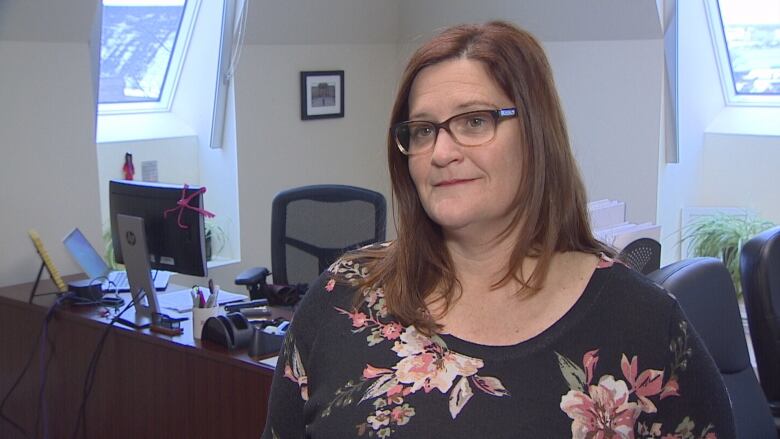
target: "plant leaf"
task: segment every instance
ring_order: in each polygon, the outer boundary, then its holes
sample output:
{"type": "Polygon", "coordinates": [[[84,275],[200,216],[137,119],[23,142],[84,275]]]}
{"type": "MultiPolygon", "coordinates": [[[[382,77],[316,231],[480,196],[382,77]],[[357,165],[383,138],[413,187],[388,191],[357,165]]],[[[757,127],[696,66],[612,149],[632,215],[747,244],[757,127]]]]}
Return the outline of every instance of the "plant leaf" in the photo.
{"type": "Polygon", "coordinates": [[[580,391],[584,392],[586,383],[586,374],[579,366],[566,357],[556,352],[560,369],[563,376],[567,382],[571,390],[580,391]]]}

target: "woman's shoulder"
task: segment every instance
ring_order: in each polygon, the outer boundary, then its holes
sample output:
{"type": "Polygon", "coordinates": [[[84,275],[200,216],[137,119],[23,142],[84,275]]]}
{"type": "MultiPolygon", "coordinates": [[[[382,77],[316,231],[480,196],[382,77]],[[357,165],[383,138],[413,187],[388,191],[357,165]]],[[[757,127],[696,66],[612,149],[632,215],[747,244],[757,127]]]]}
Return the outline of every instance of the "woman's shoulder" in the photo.
{"type": "Polygon", "coordinates": [[[363,280],[370,276],[372,264],[382,258],[386,253],[393,241],[389,241],[370,245],[346,253],[333,262],[327,269],[323,271],[316,281],[311,284],[301,303],[301,307],[317,307],[337,304],[346,306],[354,299],[356,292],[363,280]]]}
{"type": "Polygon", "coordinates": [[[391,243],[379,243],[345,254],[333,263],[311,284],[294,311],[295,319],[299,321],[299,326],[304,325],[311,331],[317,331],[321,325],[326,325],[342,314],[351,312],[356,308],[361,308],[365,306],[378,307],[376,311],[386,315],[382,288],[376,287],[367,287],[361,286],[370,273],[371,262],[378,259],[370,252],[376,252],[388,247],[391,243]],[[362,297],[362,302],[356,302],[359,290],[362,297]]]}
{"type": "Polygon", "coordinates": [[[676,306],[676,299],[669,292],[646,276],[616,260],[606,259],[599,266],[594,277],[599,284],[601,306],[614,307],[626,310],[633,309],[639,312],[652,312],[656,315],[660,312],[670,313],[676,306]]]}

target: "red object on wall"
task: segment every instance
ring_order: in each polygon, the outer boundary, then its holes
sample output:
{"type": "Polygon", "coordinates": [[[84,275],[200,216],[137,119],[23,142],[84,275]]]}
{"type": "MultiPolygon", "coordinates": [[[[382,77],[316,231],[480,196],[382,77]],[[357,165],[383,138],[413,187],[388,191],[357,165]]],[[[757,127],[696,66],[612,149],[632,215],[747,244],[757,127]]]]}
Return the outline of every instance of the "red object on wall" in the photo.
{"type": "Polygon", "coordinates": [[[125,162],[122,168],[124,175],[125,180],[133,180],[134,175],[135,171],[132,159],[132,154],[126,152],[125,157],[125,162]]]}

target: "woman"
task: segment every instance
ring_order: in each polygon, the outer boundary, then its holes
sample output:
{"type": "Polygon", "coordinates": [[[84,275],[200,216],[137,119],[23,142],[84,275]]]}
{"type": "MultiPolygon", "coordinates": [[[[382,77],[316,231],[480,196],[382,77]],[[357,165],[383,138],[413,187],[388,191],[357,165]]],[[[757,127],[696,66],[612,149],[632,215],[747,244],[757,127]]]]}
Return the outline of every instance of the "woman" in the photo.
{"type": "Polygon", "coordinates": [[[297,312],[278,361],[264,437],[551,437],[734,437],[734,427],[726,391],[710,357],[673,299],[638,274],[612,261],[610,250],[591,237],[585,203],[586,197],[570,148],[560,105],[544,51],[532,36],[503,21],[478,26],[464,25],[446,30],[416,51],[405,70],[392,114],[388,146],[389,165],[398,214],[398,240],[348,255],[332,265],[306,296],[297,312]]]}

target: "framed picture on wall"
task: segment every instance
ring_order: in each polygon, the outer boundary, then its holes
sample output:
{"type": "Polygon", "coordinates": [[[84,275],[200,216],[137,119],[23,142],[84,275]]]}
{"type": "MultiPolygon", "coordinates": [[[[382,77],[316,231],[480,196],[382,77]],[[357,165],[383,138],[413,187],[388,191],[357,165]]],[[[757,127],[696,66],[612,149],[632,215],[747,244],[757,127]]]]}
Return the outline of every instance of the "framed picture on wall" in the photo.
{"type": "Polygon", "coordinates": [[[344,70],[337,71],[301,71],[300,76],[301,98],[301,120],[344,117],[344,70]]]}

